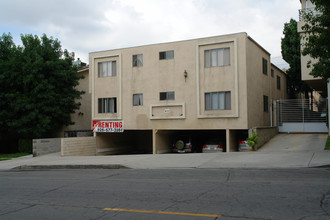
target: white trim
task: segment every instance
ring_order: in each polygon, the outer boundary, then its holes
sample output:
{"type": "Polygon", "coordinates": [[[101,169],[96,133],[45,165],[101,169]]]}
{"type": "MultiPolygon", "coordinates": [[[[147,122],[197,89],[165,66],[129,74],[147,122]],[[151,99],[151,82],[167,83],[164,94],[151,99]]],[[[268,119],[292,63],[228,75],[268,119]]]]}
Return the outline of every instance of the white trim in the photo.
{"type": "Polygon", "coordinates": [[[212,118],[237,118],[238,116],[233,115],[235,114],[227,115],[217,115],[209,114],[207,115],[201,115],[198,117],[199,119],[212,118]]]}
{"type": "Polygon", "coordinates": [[[237,40],[238,39],[235,38],[231,39],[216,41],[211,41],[197,44],[196,47],[196,71],[197,101],[197,117],[201,119],[206,118],[235,118],[239,117],[238,112],[238,103],[239,105],[238,98],[238,61],[237,54],[238,56],[237,47],[237,40]],[[200,108],[200,95],[199,74],[199,66],[200,68],[199,61],[199,47],[202,46],[215,44],[224,43],[228,43],[232,42],[235,43],[234,44],[234,49],[233,47],[234,53],[234,70],[235,68],[234,75],[235,79],[234,77],[235,83],[234,81],[235,87],[235,113],[230,115],[201,115],[200,108]]]}
{"type": "Polygon", "coordinates": [[[149,118],[152,119],[184,119],[186,118],[185,113],[185,103],[170,103],[166,104],[151,104],[150,107],[150,114],[149,118]],[[181,106],[182,108],[182,115],[180,116],[153,116],[152,111],[153,107],[173,107],[176,106],[181,106]]]}
{"type": "Polygon", "coordinates": [[[92,58],[91,72],[92,82],[92,120],[107,120],[111,119],[122,120],[122,104],[123,106],[122,99],[122,78],[121,59],[121,55],[120,53],[118,54],[111,54],[103,56],[96,56],[92,58]],[[95,72],[95,59],[107,58],[109,57],[118,57],[118,73],[117,75],[120,83],[119,84],[119,98],[118,96],[119,106],[117,102],[118,111],[117,116],[113,117],[95,117],[95,77],[94,79],[95,72]]]}

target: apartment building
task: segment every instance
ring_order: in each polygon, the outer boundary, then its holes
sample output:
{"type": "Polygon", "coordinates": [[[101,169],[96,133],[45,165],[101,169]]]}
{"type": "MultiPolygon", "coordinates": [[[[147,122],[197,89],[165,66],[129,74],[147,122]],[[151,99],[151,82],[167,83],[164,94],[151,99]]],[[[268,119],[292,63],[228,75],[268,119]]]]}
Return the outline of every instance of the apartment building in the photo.
{"type": "MultiPolygon", "coordinates": [[[[301,76],[302,80],[306,82],[313,89],[324,97],[328,96],[327,95],[327,86],[325,81],[320,77],[315,77],[311,75],[310,76],[311,69],[307,67],[308,60],[315,64],[316,60],[312,58],[308,55],[304,57],[301,53],[301,76]]],[[[305,22],[303,16],[305,12],[307,12],[320,13],[315,10],[315,5],[310,1],[312,0],[300,0],[301,5],[301,9],[299,11],[298,32],[301,37],[301,50],[303,49],[303,45],[305,42],[304,35],[305,37],[305,32],[302,28],[305,24],[305,22]]]]}
{"type": "Polygon", "coordinates": [[[246,138],[248,129],[260,126],[274,126],[276,116],[273,106],[273,101],[286,98],[286,74],[270,63],[270,54],[249,36],[245,33],[233,34],[181,41],[94,52],[89,54],[90,73],[89,78],[92,108],[93,127],[99,155],[123,152],[164,153],[170,151],[174,135],[188,134],[198,141],[198,146],[213,139],[221,140],[227,152],[237,150],[238,140],[246,138]]]}

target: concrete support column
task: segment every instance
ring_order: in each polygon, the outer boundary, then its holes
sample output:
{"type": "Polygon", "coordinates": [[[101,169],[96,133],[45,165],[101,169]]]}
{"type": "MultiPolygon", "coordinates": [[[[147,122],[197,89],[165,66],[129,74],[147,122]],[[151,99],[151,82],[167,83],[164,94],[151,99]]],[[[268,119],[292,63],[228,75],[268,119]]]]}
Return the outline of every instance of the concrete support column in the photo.
{"type": "Polygon", "coordinates": [[[93,135],[95,139],[95,147],[96,147],[95,151],[95,155],[98,155],[99,143],[99,136],[97,132],[93,132],[93,135]]]}
{"type": "Polygon", "coordinates": [[[228,129],[226,129],[226,152],[231,152],[231,145],[230,130],[228,129]]]}
{"type": "Polygon", "coordinates": [[[157,129],[153,129],[152,132],[152,147],[153,151],[152,149],[153,154],[157,154],[156,139],[156,137],[157,129]]]}
{"type": "Polygon", "coordinates": [[[277,111],[278,111],[277,105],[277,101],[273,101],[273,125],[271,126],[278,126],[278,115],[277,111]]]}

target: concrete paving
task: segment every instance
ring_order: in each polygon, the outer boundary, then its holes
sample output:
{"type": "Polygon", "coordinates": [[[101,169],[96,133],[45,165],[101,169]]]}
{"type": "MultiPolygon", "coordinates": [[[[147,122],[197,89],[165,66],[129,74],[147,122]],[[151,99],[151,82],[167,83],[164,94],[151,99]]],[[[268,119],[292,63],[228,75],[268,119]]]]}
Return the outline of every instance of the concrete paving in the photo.
{"type": "Polygon", "coordinates": [[[311,151],[315,152],[318,151],[322,151],[324,148],[328,134],[278,134],[262,147],[259,151],[260,152],[279,152],[304,151],[311,151]]]}
{"type": "Polygon", "coordinates": [[[239,152],[217,153],[201,153],[179,154],[164,154],[154,155],[150,154],[130,155],[98,156],[78,156],[62,157],[57,153],[36,157],[29,156],[5,161],[0,161],[0,170],[17,169],[52,169],[97,168],[114,168],[151,169],[182,168],[255,168],[261,169],[274,168],[296,168],[326,166],[330,166],[330,151],[323,150],[327,136],[326,134],[278,134],[258,151],[254,152],[239,152]]]}

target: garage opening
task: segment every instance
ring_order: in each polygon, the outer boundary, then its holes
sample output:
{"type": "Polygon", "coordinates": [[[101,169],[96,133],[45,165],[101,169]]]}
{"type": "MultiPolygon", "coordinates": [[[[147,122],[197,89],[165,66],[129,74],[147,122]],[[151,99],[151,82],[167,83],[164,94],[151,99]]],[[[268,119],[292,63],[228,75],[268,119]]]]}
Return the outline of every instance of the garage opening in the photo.
{"type": "Polygon", "coordinates": [[[96,133],[97,151],[97,155],[105,155],[140,154],[152,154],[152,130],[126,130],[121,133],[96,133]]]}
{"type": "Polygon", "coordinates": [[[245,141],[248,137],[248,130],[244,129],[245,130],[229,130],[229,136],[230,140],[228,140],[230,143],[230,147],[229,151],[232,152],[240,151],[239,150],[239,144],[243,141],[245,141]]]}
{"type": "Polygon", "coordinates": [[[203,146],[208,145],[212,145],[221,146],[224,152],[226,152],[226,130],[158,130],[156,133],[156,139],[157,153],[172,153],[194,152],[199,153],[203,152],[203,146]]]}

